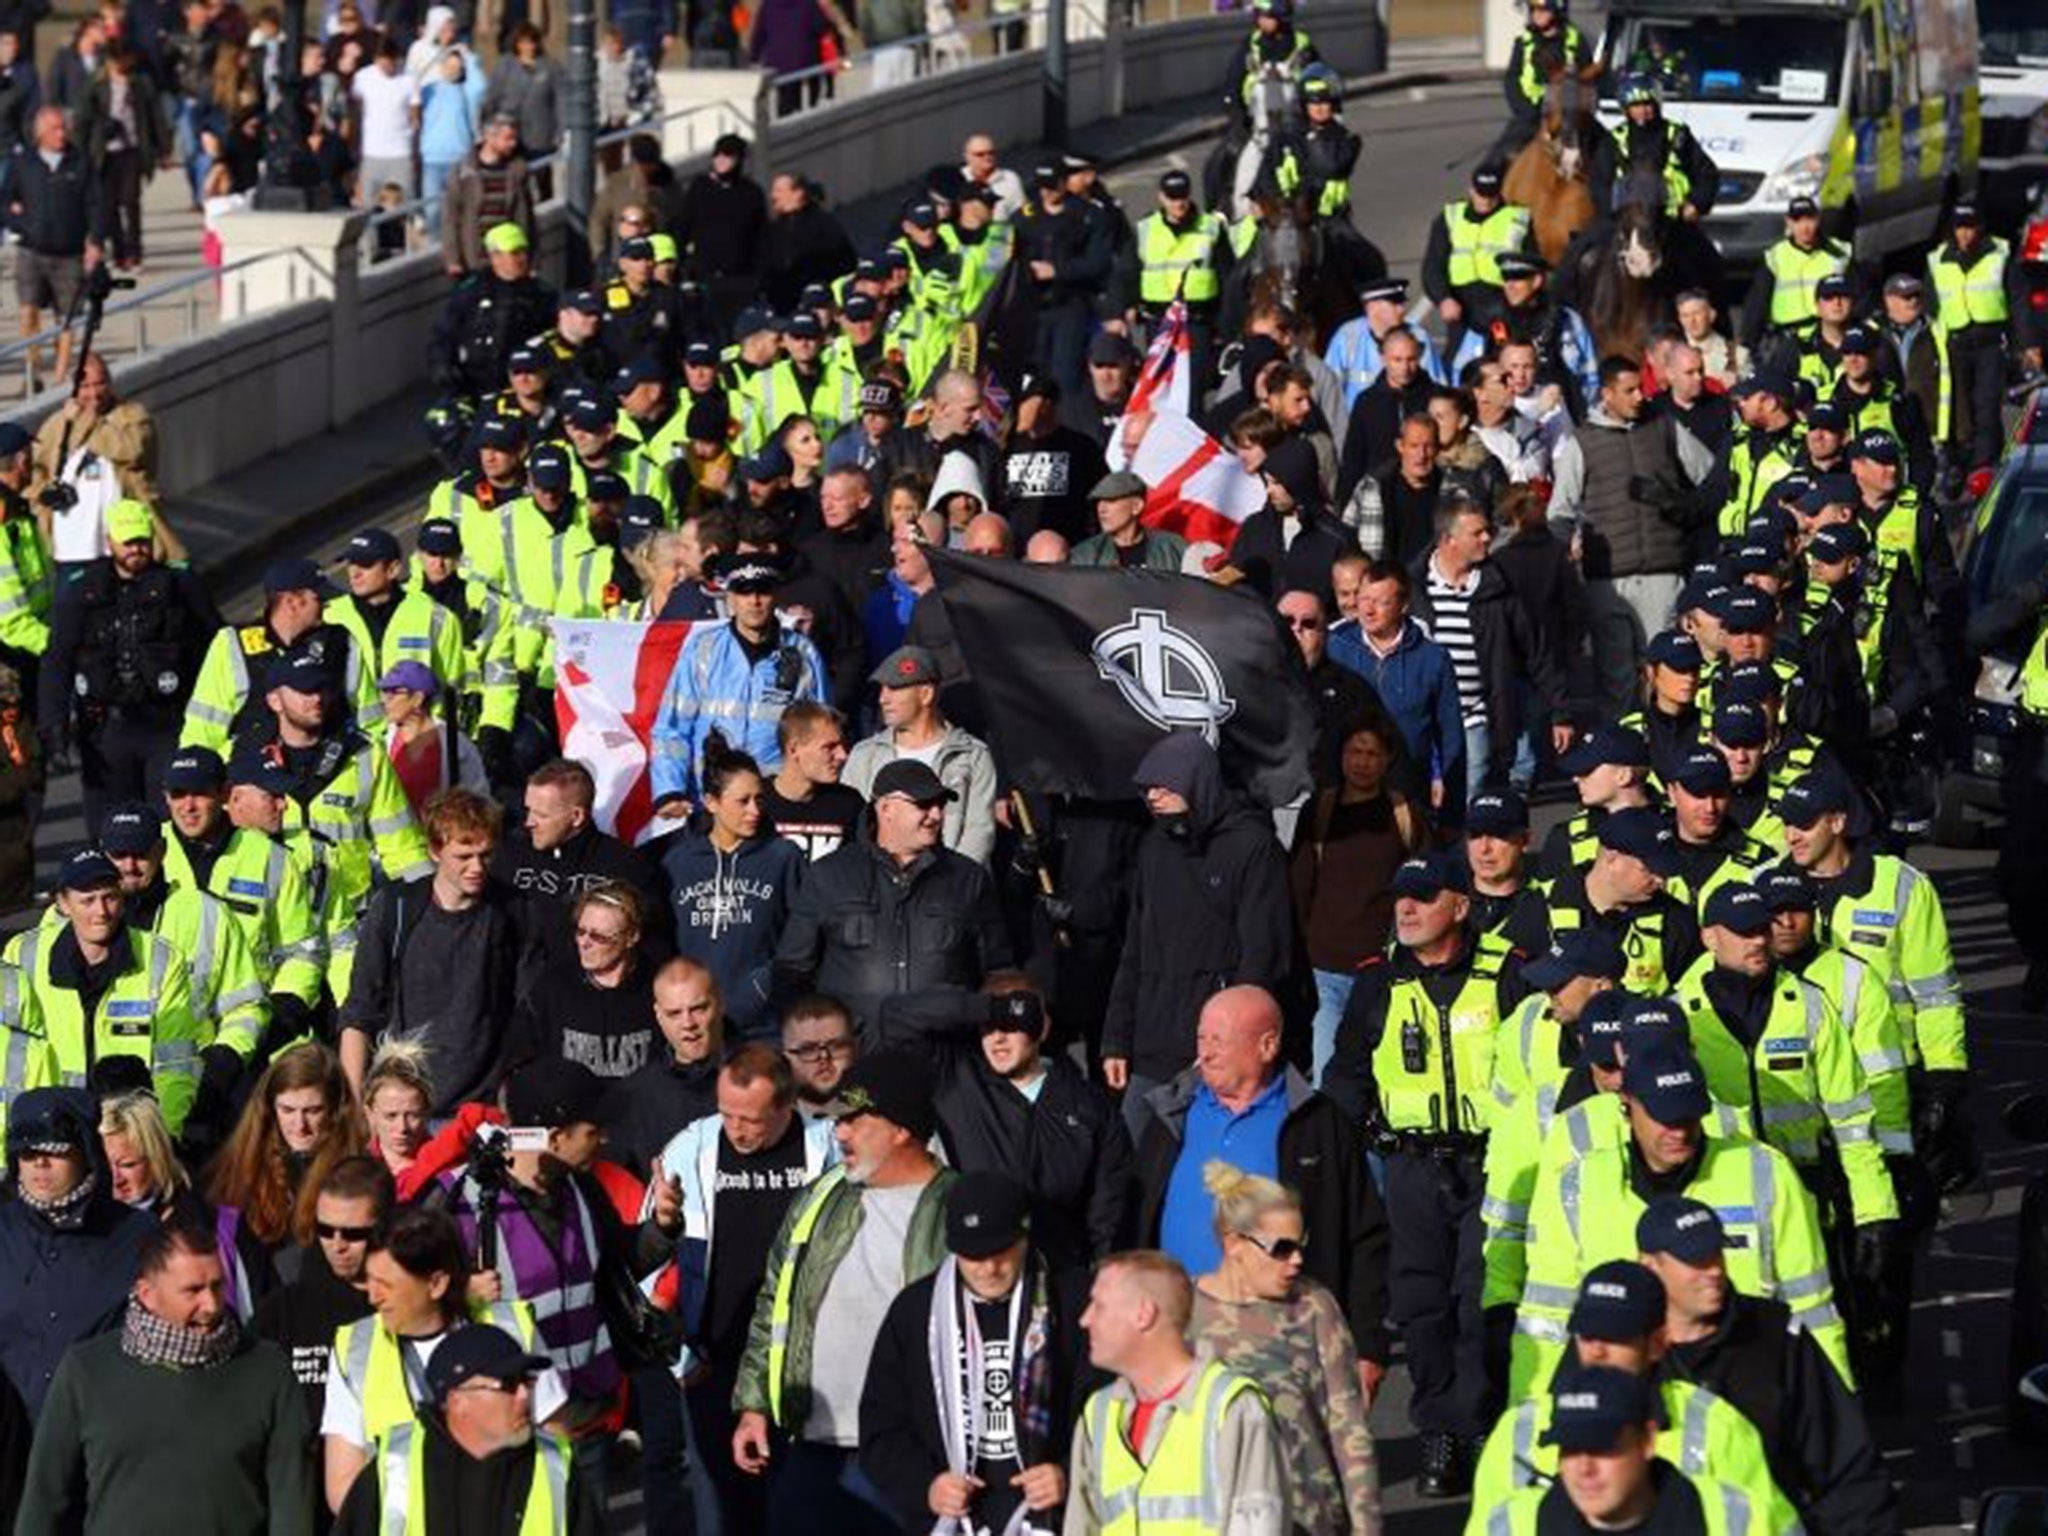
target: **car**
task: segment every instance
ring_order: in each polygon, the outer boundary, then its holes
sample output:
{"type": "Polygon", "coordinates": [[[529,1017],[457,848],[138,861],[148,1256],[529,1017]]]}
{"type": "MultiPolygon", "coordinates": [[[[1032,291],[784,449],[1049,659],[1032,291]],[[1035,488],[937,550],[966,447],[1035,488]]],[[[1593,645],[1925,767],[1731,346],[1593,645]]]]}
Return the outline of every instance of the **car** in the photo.
{"type": "MultiPolygon", "coordinates": [[[[2040,438],[2018,436],[1986,488],[1965,533],[1958,559],[1971,612],[2019,585],[2039,579],[2048,567],[2048,405],[2037,396],[2021,417],[2040,438]]],[[[1973,658],[1977,670],[1967,707],[1965,749],[1942,780],[1933,829],[1934,840],[1949,847],[1969,843],[1971,812],[1998,810],[2007,752],[2019,731],[2018,673],[2031,637],[2015,639],[1973,658]]]]}

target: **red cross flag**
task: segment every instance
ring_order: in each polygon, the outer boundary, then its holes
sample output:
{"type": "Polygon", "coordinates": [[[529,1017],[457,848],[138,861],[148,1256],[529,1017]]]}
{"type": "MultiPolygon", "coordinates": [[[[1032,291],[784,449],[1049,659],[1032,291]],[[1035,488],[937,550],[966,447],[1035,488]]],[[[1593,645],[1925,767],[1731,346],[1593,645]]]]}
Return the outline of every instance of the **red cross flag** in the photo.
{"type": "Polygon", "coordinates": [[[1116,433],[1131,471],[1142,477],[1149,489],[1143,520],[1148,527],[1170,530],[1191,542],[1210,541],[1229,551],[1243,522],[1266,504],[1264,484],[1244,469],[1236,456],[1183,413],[1164,409],[1143,415],[1126,415],[1116,433]]]}
{"type": "Polygon", "coordinates": [[[564,756],[585,765],[596,783],[594,818],[599,828],[632,846],[653,836],[650,733],[685,638],[695,626],[682,622],[636,622],[554,619],[557,722],[564,756]]]}

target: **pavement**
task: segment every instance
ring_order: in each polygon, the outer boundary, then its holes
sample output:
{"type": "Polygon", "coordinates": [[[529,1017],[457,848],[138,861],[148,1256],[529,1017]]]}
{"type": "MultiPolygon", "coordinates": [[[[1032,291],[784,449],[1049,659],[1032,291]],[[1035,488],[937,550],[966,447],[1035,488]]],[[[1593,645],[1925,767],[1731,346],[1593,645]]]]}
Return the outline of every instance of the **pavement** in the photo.
{"type": "MultiPolygon", "coordinates": [[[[2006,931],[1989,848],[1913,851],[1944,897],[1969,1014],[1975,1070],[1974,1116],[1987,1159],[1985,1188],[1953,1203],[1923,1257],[1904,1405],[1875,1423],[1914,1534],[1972,1530],[1982,1493],[1994,1487],[2044,1481],[2041,1447],[2016,1442],[2004,1432],[2003,1409],[2010,1375],[2009,1320],[2016,1213],[2024,1183],[2048,1169],[2048,1153],[2013,1144],[1996,1122],[2000,1104],[2048,1078],[2048,1031],[2016,1001],[2020,968],[2006,931]]],[[[269,552],[331,554],[356,529],[371,523],[409,530],[428,482],[419,449],[417,402],[394,402],[347,431],[251,469],[171,508],[231,619],[252,611],[259,560],[245,529],[260,518],[270,530],[261,543],[269,552]]],[[[1394,271],[1416,276],[1429,221],[1494,136],[1502,108],[1492,81],[1404,81],[1349,105],[1345,118],[1366,142],[1353,192],[1364,229],[1383,248],[1394,271]]],[[[1396,1369],[1374,1414],[1390,1536],[1455,1536],[1468,1516],[1463,1503],[1427,1503],[1413,1492],[1418,1449],[1405,1421],[1406,1373],[1396,1369]]],[[[1127,208],[1142,209],[1166,164],[1199,165],[1205,138],[1132,122],[1127,150],[1108,169],[1108,181],[1127,208]]],[[[80,836],[76,778],[55,782],[40,839],[43,869],[80,836]]],[[[613,1526],[623,1532],[640,1528],[633,1500],[620,1500],[613,1526]]],[[[1555,795],[1538,813],[1539,831],[1564,813],[1555,795]]]]}

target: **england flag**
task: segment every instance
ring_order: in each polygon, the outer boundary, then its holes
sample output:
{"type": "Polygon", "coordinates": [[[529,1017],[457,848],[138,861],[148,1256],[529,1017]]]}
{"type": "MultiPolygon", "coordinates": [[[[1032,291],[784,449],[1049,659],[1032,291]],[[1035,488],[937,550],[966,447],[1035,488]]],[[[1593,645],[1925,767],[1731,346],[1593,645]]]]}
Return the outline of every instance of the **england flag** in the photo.
{"type": "Polygon", "coordinates": [[[593,816],[600,829],[631,845],[653,837],[650,734],[684,640],[697,625],[681,622],[638,622],[554,619],[557,722],[564,756],[585,765],[597,785],[593,816]]]}

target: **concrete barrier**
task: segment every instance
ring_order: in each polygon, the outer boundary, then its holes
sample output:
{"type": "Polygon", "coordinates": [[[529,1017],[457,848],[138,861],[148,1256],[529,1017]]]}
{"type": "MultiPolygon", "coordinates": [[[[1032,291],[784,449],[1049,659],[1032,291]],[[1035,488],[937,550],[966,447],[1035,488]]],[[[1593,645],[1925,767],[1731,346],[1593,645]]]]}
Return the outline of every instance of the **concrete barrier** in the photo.
{"type": "MultiPolygon", "coordinates": [[[[360,257],[363,214],[248,212],[220,219],[225,261],[270,256],[237,286],[237,313],[213,333],[115,367],[117,390],[148,405],[158,422],[161,485],[168,496],[187,493],[270,455],[338,428],[427,378],[427,338],[450,290],[437,252],[421,252],[366,267],[360,257]]],[[[891,188],[951,155],[970,131],[984,131],[1009,144],[1036,140],[1042,112],[1042,54],[1034,50],[974,63],[771,123],[757,71],[715,71],[675,82],[671,107],[716,104],[719,110],[691,114],[665,147],[685,181],[706,166],[711,137],[745,121],[766,165],[802,171],[828,188],[842,206],[891,188]]],[[[1210,106],[1230,48],[1241,47],[1247,24],[1243,14],[1198,17],[1078,39],[1069,46],[1069,124],[1076,128],[1127,112],[1181,103],[1210,106]]],[[[1348,75],[1383,66],[1385,38],[1372,6],[1304,6],[1302,17],[1324,58],[1348,75]]],[[[571,232],[558,199],[540,209],[537,269],[558,284],[565,275],[571,232]]],[[[12,413],[31,432],[60,401],[52,392],[12,413]]]]}

